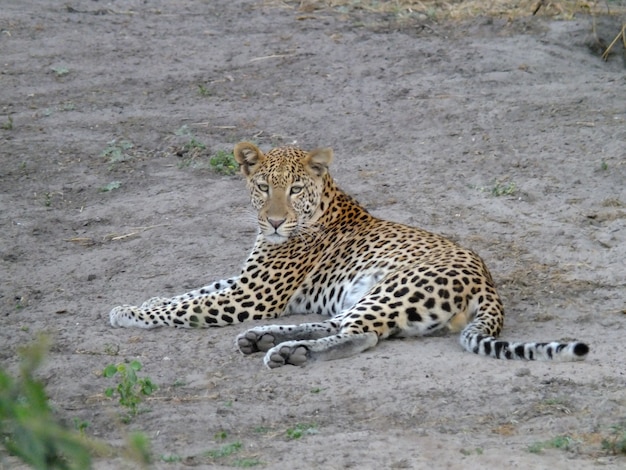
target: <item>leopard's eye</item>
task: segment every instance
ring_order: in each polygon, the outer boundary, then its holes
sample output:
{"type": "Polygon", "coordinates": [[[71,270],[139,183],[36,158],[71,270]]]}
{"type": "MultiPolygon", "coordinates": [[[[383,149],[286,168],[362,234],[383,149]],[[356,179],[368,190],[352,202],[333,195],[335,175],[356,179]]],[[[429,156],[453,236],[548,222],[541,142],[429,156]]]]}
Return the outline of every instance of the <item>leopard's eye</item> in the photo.
{"type": "Polygon", "coordinates": [[[269,191],[269,185],[265,183],[257,183],[257,186],[260,191],[266,193],[269,191]]]}
{"type": "Polygon", "coordinates": [[[298,194],[302,192],[303,188],[302,186],[292,186],[290,189],[290,194],[293,195],[298,194]]]}

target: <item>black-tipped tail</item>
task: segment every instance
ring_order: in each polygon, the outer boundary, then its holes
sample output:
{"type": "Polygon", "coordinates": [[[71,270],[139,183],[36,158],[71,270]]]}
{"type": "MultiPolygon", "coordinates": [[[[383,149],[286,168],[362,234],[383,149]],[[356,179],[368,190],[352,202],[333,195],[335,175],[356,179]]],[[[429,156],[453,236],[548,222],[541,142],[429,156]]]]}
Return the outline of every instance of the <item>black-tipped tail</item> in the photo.
{"type": "Polygon", "coordinates": [[[477,332],[470,325],[461,332],[460,342],[464,349],[470,352],[499,359],[516,360],[542,360],[575,361],[584,360],[589,352],[589,346],[581,342],[522,342],[516,343],[498,339],[477,332]]]}

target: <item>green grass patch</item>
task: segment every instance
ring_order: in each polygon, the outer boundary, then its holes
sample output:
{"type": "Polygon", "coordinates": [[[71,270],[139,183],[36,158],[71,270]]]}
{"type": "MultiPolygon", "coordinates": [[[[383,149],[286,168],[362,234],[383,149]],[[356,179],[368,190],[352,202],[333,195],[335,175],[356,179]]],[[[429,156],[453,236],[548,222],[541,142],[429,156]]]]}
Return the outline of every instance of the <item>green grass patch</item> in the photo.
{"type": "Polygon", "coordinates": [[[572,437],[565,435],[555,437],[547,441],[537,442],[529,446],[528,451],[532,453],[541,453],[545,449],[550,449],[552,448],[557,449],[568,450],[573,448],[577,443],[572,437]]]}
{"type": "Polygon", "coordinates": [[[217,449],[207,451],[205,454],[208,457],[212,459],[222,459],[230,456],[240,451],[243,446],[241,442],[237,441],[232,443],[223,445],[217,449]]]}
{"type": "Polygon", "coordinates": [[[102,192],[108,192],[112,191],[121,187],[121,182],[117,181],[113,181],[101,187],[100,190],[102,192]]]}
{"type": "MultiPolygon", "coordinates": [[[[241,455],[244,450],[243,444],[239,440],[231,443],[225,444],[217,448],[205,452],[201,454],[201,457],[208,459],[212,462],[235,467],[248,468],[264,464],[260,460],[253,456],[241,455]]],[[[216,438],[219,439],[225,438],[227,434],[224,432],[220,432],[216,434],[216,438]]]]}
{"type": "Polygon", "coordinates": [[[209,97],[213,94],[211,90],[207,88],[204,84],[199,84],[198,87],[198,94],[203,97],[209,97]]]}
{"type": "Polygon", "coordinates": [[[125,140],[118,141],[115,139],[107,143],[108,144],[102,152],[101,152],[100,156],[106,158],[111,165],[115,164],[125,162],[133,158],[132,152],[131,151],[134,147],[133,143],[129,141],[125,140]]]}
{"type": "Polygon", "coordinates": [[[160,460],[167,463],[177,463],[182,461],[182,457],[176,454],[168,454],[166,455],[162,455],[160,456],[160,460]]]}
{"type": "Polygon", "coordinates": [[[477,190],[483,193],[488,193],[494,197],[509,196],[513,196],[518,192],[518,188],[514,182],[502,181],[495,180],[491,186],[482,186],[470,184],[468,187],[472,189],[477,190]]]}
{"type": "Polygon", "coordinates": [[[239,165],[235,160],[233,152],[229,152],[224,150],[218,150],[210,159],[210,165],[213,171],[221,174],[230,175],[235,174],[239,169],[239,165]]]}
{"type": "Polygon", "coordinates": [[[52,67],[51,68],[52,72],[54,73],[56,77],[61,77],[65,76],[69,74],[69,70],[67,67],[63,66],[54,66],[52,67]]]}
{"type": "Polygon", "coordinates": [[[297,424],[292,428],[288,428],[286,431],[286,437],[291,440],[299,439],[304,436],[318,433],[317,426],[314,424],[297,424]]]}
{"type": "Polygon", "coordinates": [[[4,130],[13,130],[14,122],[12,116],[9,115],[6,121],[2,123],[1,128],[4,130]]]}
{"type": "Polygon", "coordinates": [[[612,426],[610,436],[602,440],[601,445],[603,450],[615,455],[620,454],[626,454],[626,421],[625,421],[617,425],[612,426]]]}
{"type": "Polygon", "coordinates": [[[263,463],[263,462],[256,458],[243,458],[239,459],[235,459],[232,463],[232,466],[237,467],[244,468],[248,468],[260,465],[264,464],[263,463]]]}
{"type": "Polygon", "coordinates": [[[517,188],[514,182],[500,182],[496,181],[490,192],[491,192],[492,196],[496,197],[505,196],[511,196],[517,192],[517,188]]]}

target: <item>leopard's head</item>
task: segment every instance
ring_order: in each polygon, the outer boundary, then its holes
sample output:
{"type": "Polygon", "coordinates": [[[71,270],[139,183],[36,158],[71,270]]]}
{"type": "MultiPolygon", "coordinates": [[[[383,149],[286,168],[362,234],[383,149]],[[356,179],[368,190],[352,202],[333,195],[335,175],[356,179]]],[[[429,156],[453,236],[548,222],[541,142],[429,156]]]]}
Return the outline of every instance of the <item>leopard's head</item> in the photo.
{"type": "Polygon", "coordinates": [[[326,178],[330,178],[328,168],[333,156],[332,150],[328,148],[306,152],[294,147],[285,147],[275,148],[265,153],[252,143],[244,142],[235,145],[234,156],[247,180],[253,206],[258,212],[258,221],[261,234],[268,242],[276,244],[283,242],[314,224],[323,212],[322,198],[326,178]]]}

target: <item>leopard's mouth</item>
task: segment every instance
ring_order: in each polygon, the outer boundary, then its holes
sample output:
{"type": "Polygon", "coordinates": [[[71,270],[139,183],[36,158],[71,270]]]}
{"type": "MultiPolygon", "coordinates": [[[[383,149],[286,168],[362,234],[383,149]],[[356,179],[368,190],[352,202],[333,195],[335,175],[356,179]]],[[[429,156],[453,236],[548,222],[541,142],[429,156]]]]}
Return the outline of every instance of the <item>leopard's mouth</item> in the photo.
{"type": "Polygon", "coordinates": [[[271,244],[280,244],[284,242],[288,239],[288,237],[279,233],[275,231],[275,232],[267,234],[265,232],[264,237],[267,242],[271,244]]]}

